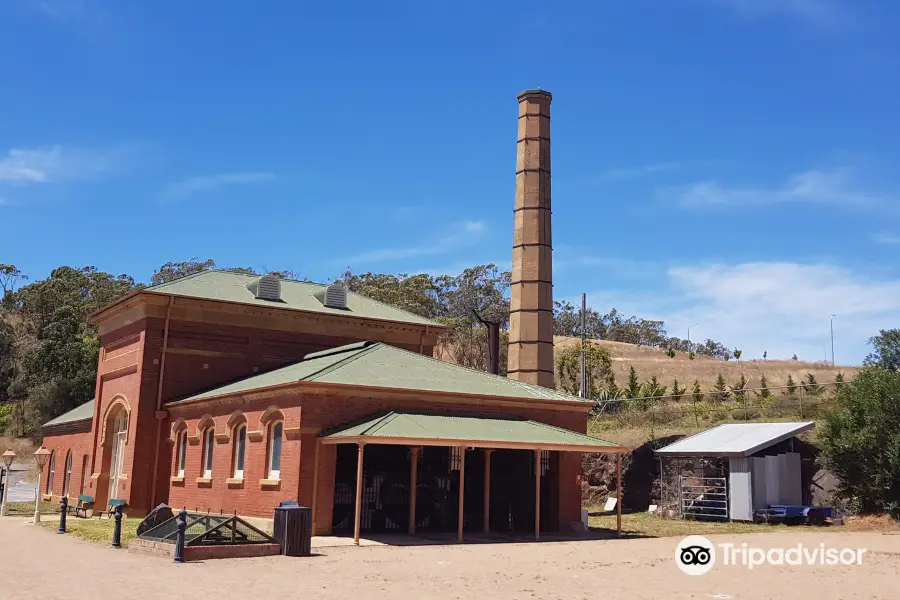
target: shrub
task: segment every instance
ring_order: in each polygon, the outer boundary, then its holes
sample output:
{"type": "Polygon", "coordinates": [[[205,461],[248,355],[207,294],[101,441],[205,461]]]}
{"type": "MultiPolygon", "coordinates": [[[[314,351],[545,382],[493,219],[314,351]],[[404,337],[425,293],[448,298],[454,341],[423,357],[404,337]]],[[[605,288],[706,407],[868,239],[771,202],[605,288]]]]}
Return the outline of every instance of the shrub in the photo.
{"type": "Polygon", "coordinates": [[[838,479],[838,494],[853,503],[863,513],[887,512],[895,518],[900,518],[900,373],[878,367],[864,368],[851,382],[844,385],[837,393],[835,410],[826,415],[820,440],[822,447],[821,461],[838,479]]]}

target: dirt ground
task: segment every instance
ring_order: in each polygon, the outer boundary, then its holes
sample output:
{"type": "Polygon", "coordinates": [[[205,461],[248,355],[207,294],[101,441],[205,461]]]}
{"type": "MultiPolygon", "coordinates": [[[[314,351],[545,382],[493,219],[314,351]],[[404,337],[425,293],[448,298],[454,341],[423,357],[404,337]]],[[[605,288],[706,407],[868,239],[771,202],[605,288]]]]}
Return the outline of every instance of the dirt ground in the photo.
{"type": "Polygon", "coordinates": [[[509,599],[513,598],[586,599],[796,599],[802,593],[821,599],[896,599],[900,571],[900,535],[874,532],[842,533],[834,530],[798,535],[792,531],[710,537],[713,543],[729,542],[763,548],[796,545],[801,539],[806,547],[867,548],[863,566],[760,566],[751,571],[744,567],[718,565],[707,575],[692,577],[679,572],[675,564],[675,547],[680,538],[406,547],[384,546],[319,548],[314,558],[273,557],[176,565],[163,558],[132,554],[33,527],[22,519],[0,519],[0,598],[151,600],[190,597],[196,600],[242,598],[288,599],[315,597],[320,599],[377,598],[410,600],[449,599],[509,599]]]}

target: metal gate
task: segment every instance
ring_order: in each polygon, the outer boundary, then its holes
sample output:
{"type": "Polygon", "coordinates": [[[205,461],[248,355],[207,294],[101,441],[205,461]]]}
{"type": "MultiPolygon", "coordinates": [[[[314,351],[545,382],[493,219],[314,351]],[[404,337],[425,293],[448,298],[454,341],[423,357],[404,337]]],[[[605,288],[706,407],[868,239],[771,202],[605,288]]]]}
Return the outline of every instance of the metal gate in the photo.
{"type": "Polygon", "coordinates": [[[708,477],[682,476],[679,481],[682,517],[699,519],[729,520],[727,479],[723,477],[708,477]]]}

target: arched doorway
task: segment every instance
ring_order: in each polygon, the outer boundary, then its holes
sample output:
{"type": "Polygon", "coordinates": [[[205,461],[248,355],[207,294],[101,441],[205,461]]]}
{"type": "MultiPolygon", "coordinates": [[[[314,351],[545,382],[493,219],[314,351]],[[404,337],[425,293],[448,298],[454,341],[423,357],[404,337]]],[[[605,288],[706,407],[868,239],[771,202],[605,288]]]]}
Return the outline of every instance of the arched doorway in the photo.
{"type": "Polygon", "coordinates": [[[125,446],[127,437],[128,413],[124,408],[120,408],[117,412],[111,424],[107,439],[109,440],[111,450],[109,468],[109,491],[108,500],[118,499],[120,478],[123,472],[124,464],[125,446]]]}

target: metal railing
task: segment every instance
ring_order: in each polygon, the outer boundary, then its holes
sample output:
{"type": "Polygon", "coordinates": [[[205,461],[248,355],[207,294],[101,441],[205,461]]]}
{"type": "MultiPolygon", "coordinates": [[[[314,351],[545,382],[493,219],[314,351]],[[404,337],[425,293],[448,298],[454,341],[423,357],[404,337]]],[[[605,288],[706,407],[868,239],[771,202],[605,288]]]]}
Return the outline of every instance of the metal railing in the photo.
{"type": "Polygon", "coordinates": [[[728,503],[728,493],[726,477],[708,477],[682,476],[679,480],[679,493],[681,500],[681,517],[700,519],[718,519],[727,520],[729,516],[728,503]]]}

